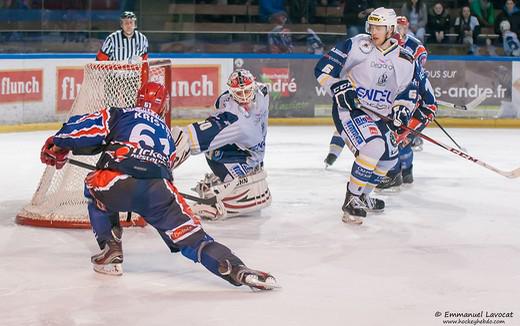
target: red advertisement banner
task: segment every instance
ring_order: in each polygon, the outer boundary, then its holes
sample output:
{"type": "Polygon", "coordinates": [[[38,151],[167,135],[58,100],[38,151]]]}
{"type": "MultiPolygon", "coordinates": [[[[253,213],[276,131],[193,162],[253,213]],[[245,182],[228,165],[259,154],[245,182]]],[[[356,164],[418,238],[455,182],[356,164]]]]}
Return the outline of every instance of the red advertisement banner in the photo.
{"type": "Polygon", "coordinates": [[[172,96],[173,108],[178,107],[176,106],[185,108],[194,107],[200,108],[213,106],[217,96],[221,93],[220,77],[221,73],[221,65],[174,65],[172,69],[172,96]]]}
{"type": "Polygon", "coordinates": [[[84,72],[82,67],[57,67],[56,74],[56,112],[61,112],[59,113],[67,112],[70,110],[75,99],[79,93],[81,85],[83,81],[84,72]]]}
{"type": "Polygon", "coordinates": [[[43,100],[43,69],[36,69],[32,70],[8,70],[0,71],[0,103],[20,102],[41,101],[43,100]]]}

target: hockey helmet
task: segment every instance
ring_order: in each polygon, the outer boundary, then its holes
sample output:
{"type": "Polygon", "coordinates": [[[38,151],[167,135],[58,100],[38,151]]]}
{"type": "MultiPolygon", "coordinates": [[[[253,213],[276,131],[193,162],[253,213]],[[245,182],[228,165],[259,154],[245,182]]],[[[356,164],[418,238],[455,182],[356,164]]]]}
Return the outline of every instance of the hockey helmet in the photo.
{"type": "Polygon", "coordinates": [[[134,12],[129,11],[125,11],[120,15],[120,19],[131,19],[136,20],[136,16],[134,12]]]}
{"type": "Polygon", "coordinates": [[[503,32],[511,30],[511,25],[509,21],[507,20],[502,20],[504,21],[500,22],[499,27],[501,32],[503,32]]]}
{"type": "Polygon", "coordinates": [[[240,104],[248,104],[254,99],[255,95],[256,86],[255,77],[248,70],[242,69],[236,69],[229,77],[227,83],[231,96],[240,104]]]}
{"type": "Polygon", "coordinates": [[[397,21],[397,17],[395,11],[392,9],[380,7],[370,13],[367,19],[365,26],[365,31],[370,34],[370,25],[379,26],[386,26],[387,28],[391,27],[393,33],[396,29],[397,21]]]}
{"type": "Polygon", "coordinates": [[[397,16],[396,21],[397,25],[407,26],[407,27],[409,26],[409,22],[406,16],[397,16]]]}
{"type": "Polygon", "coordinates": [[[154,82],[147,82],[142,85],[138,92],[136,105],[139,107],[147,108],[158,114],[159,116],[164,117],[166,113],[167,104],[169,97],[166,87],[161,84],[154,82]]]}

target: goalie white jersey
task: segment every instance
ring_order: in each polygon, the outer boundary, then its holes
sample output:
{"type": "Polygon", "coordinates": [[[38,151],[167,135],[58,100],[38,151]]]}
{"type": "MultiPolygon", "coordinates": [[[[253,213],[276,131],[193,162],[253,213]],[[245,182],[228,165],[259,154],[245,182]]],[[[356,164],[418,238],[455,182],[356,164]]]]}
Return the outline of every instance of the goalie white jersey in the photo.
{"type": "MultiPolygon", "coordinates": [[[[349,39],[340,42],[318,62],[315,72],[318,82],[330,93],[330,86],[341,80],[349,79],[355,87],[361,105],[387,116],[390,114],[392,106],[399,104],[413,109],[413,103],[410,99],[415,99],[415,91],[409,87],[413,77],[414,71],[413,56],[395,42],[387,49],[383,51],[375,47],[369,35],[361,34],[349,39]]],[[[374,120],[379,120],[370,114],[374,120]]]]}

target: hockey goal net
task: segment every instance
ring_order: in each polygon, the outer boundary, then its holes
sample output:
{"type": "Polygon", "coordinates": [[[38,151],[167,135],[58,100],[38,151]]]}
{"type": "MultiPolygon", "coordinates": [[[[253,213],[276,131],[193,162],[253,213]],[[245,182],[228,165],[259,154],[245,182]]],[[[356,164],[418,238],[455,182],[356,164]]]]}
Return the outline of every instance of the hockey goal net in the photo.
{"type": "MultiPolygon", "coordinates": [[[[94,112],[106,107],[131,107],[135,105],[138,90],[144,81],[154,81],[166,85],[171,89],[171,60],[151,60],[144,63],[132,64],[121,62],[97,62],[87,64],[84,68],[84,79],[79,93],[70,111],[69,116],[94,112]]],[[[45,170],[35,193],[30,203],[17,214],[16,222],[20,224],[44,227],[69,228],[90,228],[87,207],[87,202],[84,196],[84,180],[89,170],[67,163],[62,169],[57,170],[53,167],[48,166],[45,170]]],[[[134,214],[131,220],[127,222],[127,214],[121,214],[120,218],[122,226],[142,226],[146,224],[142,218],[134,214]]],[[[96,164],[99,156],[75,156],[70,154],[70,158],[92,165],[96,164]]],[[[167,120],[169,125],[170,112],[168,109],[167,120]]]]}

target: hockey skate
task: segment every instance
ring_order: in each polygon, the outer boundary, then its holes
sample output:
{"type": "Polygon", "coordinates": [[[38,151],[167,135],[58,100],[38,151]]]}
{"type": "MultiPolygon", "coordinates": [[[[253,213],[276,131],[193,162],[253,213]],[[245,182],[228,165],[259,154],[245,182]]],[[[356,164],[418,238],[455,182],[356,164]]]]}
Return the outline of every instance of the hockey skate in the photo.
{"type": "Polygon", "coordinates": [[[342,218],[342,221],[348,224],[354,224],[358,225],[362,224],[362,218],[366,217],[366,206],[362,199],[358,196],[356,196],[347,190],[347,191],[344,203],[342,207],[344,214],[342,218]]]}
{"type": "Polygon", "coordinates": [[[403,183],[403,179],[401,171],[400,171],[396,174],[392,174],[388,173],[376,187],[375,191],[392,192],[396,192],[400,191],[400,187],[403,183]]]}
{"type": "Polygon", "coordinates": [[[336,160],[337,160],[337,156],[335,154],[329,153],[325,159],[324,161],[325,165],[325,169],[326,168],[333,165],[336,160]]]}
{"type": "Polygon", "coordinates": [[[228,260],[221,264],[219,271],[223,276],[227,276],[235,286],[244,285],[248,286],[254,290],[271,290],[275,288],[279,288],[276,279],[270,274],[265,272],[254,270],[249,268],[244,265],[238,265],[232,266],[228,260]]]}
{"type": "Polygon", "coordinates": [[[402,172],[402,180],[404,184],[409,184],[413,183],[414,180],[413,175],[413,166],[412,166],[407,169],[403,169],[402,172]]]}
{"type": "Polygon", "coordinates": [[[91,262],[92,262],[94,271],[99,273],[118,276],[123,274],[122,264],[123,262],[122,239],[122,228],[118,227],[114,227],[112,230],[113,239],[106,242],[101,252],[98,254],[91,257],[91,262]]]}
{"type": "Polygon", "coordinates": [[[360,200],[365,204],[366,208],[366,210],[370,212],[379,213],[383,212],[385,207],[385,203],[383,200],[371,197],[369,194],[363,194],[360,196],[360,200]]]}

